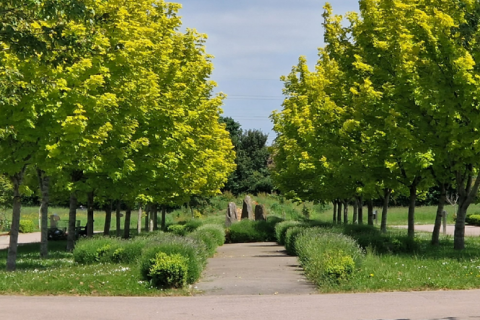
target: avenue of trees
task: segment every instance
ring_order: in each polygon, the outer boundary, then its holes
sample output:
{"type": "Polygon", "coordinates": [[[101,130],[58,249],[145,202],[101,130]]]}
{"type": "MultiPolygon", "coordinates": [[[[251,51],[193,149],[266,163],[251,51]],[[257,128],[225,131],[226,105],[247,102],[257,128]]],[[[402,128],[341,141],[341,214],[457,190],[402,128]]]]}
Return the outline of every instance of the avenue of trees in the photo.
{"type": "Polygon", "coordinates": [[[324,11],[325,46],[319,50],[319,58],[314,71],[308,69],[306,60],[302,57],[289,75],[283,77],[285,98],[282,111],[272,115],[277,136],[273,149],[272,177],[281,191],[298,200],[329,201],[334,204],[334,219],[340,222],[349,202],[354,204],[354,222],[363,223],[363,203],[368,205],[368,223],[372,222],[372,199],[382,198],[384,202],[381,218],[381,230],[386,231],[388,203],[392,194],[407,194],[410,199],[408,214],[408,235],[414,237],[415,205],[417,197],[433,187],[439,191],[438,210],[432,240],[434,244],[438,243],[440,220],[448,189],[455,188],[459,197],[454,238],[454,249],[464,249],[465,215],[470,204],[475,201],[480,184],[477,178],[480,165],[480,3],[476,1],[413,0],[391,1],[359,0],[359,13],[350,13],[345,17],[334,15],[331,6],[327,4],[324,11]]]}
{"type": "Polygon", "coordinates": [[[86,197],[89,211],[87,229],[89,234],[93,234],[93,201],[102,202],[107,210],[107,221],[115,208],[118,215],[120,201],[128,207],[124,225],[129,226],[129,215],[134,205],[157,207],[182,204],[195,195],[209,196],[219,192],[235,168],[235,153],[225,125],[218,123],[223,94],[213,95],[214,82],[208,80],[213,68],[210,55],[206,54],[204,46],[206,36],[192,30],[180,31],[181,21],[177,15],[180,5],[159,0],[94,1],[89,0],[0,0],[0,174],[10,181],[13,194],[13,214],[7,265],[7,270],[15,270],[22,187],[26,178],[36,175],[42,198],[42,233],[41,256],[47,256],[47,223],[50,189],[70,199],[70,210],[68,230],[68,250],[74,249],[77,197],[86,197]]]}

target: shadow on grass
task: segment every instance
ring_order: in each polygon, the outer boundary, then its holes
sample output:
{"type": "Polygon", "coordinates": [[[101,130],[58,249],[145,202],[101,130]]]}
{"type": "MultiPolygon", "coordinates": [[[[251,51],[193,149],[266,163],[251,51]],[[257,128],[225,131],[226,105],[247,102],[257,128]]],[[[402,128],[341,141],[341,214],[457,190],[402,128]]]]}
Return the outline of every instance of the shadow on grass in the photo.
{"type": "MultiPolygon", "coordinates": [[[[50,241],[48,244],[49,255],[47,259],[40,259],[40,243],[35,243],[25,244],[17,246],[17,257],[16,270],[27,270],[42,269],[54,267],[59,259],[70,259],[73,254],[66,252],[66,241],[50,241]]],[[[8,254],[8,249],[0,250],[0,270],[5,270],[8,254]]]]}

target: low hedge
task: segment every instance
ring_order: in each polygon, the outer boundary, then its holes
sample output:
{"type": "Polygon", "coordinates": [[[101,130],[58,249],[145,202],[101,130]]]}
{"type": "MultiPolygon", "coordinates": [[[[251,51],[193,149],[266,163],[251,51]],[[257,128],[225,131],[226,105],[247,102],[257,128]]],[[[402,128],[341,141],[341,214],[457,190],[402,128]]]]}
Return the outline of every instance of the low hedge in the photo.
{"type": "Polygon", "coordinates": [[[299,221],[291,220],[287,220],[276,224],[275,229],[275,235],[277,243],[281,245],[285,245],[285,237],[286,233],[289,228],[294,226],[298,226],[300,223],[299,221]]]}
{"type": "Polygon", "coordinates": [[[268,217],[266,221],[242,220],[231,225],[226,231],[226,242],[233,243],[263,242],[271,241],[275,241],[275,225],[281,221],[281,219],[276,217],[268,217]]]}
{"type": "Polygon", "coordinates": [[[351,276],[355,269],[359,267],[364,257],[364,253],[355,240],[350,237],[341,234],[329,233],[328,229],[316,228],[308,228],[302,231],[298,236],[295,243],[295,249],[298,254],[299,260],[305,271],[306,276],[313,282],[318,285],[332,284],[348,280],[351,276]]]}
{"type": "Polygon", "coordinates": [[[299,254],[297,254],[295,245],[297,237],[302,233],[302,231],[309,227],[305,226],[307,225],[296,225],[298,226],[293,226],[289,227],[286,231],[285,238],[285,248],[288,254],[292,256],[295,256],[299,254]]]}

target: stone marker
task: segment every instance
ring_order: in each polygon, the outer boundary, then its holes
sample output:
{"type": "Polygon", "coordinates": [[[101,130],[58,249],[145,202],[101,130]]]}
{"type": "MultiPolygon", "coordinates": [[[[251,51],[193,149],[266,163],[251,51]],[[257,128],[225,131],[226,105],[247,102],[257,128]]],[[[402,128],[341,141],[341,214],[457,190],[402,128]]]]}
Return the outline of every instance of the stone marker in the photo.
{"type": "Polygon", "coordinates": [[[252,202],[250,196],[245,196],[243,203],[241,219],[243,220],[244,219],[254,220],[254,215],[252,207],[252,202]]]}
{"type": "Polygon", "coordinates": [[[267,220],[266,210],[264,205],[257,204],[255,207],[255,220],[258,221],[262,220],[265,221],[267,220]]]}
{"type": "Polygon", "coordinates": [[[228,205],[227,211],[226,214],[225,226],[227,227],[232,226],[230,225],[238,220],[237,215],[237,210],[236,205],[234,202],[230,202],[228,205]]]}

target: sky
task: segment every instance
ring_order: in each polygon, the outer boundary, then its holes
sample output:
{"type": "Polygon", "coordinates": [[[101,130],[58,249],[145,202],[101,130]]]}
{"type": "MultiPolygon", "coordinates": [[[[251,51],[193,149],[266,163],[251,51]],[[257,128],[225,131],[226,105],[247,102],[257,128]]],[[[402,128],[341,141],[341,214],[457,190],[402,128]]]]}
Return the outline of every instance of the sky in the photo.
{"type": "MultiPolygon", "coordinates": [[[[211,79],[218,83],[217,92],[223,92],[228,96],[223,105],[224,115],[230,117],[241,124],[243,130],[258,129],[269,135],[269,145],[273,140],[276,134],[272,131],[273,125],[269,117],[273,110],[280,110],[283,99],[282,91],[283,85],[279,78],[290,73],[292,66],[297,65],[299,56],[306,56],[310,67],[314,66],[317,60],[318,48],[323,46],[322,9],[325,2],[320,0],[170,0],[182,4],[183,7],[179,14],[182,18],[183,28],[193,28],[208,35],[206,46],[207,53],[214,55],[214,70],[211,79]]],[[[358,11],[358,0],[332,0],[330,2],[336,15],[350,11],[358,11]]]]}

